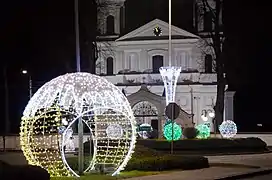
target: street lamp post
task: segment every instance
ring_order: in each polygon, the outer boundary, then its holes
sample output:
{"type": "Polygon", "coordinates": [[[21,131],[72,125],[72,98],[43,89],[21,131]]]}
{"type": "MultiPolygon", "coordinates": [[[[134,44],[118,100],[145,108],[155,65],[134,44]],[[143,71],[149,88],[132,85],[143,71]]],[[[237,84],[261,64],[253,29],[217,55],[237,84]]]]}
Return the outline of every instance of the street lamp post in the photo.
{"type": "MultiPolygon", "coordinates": [[[[171,25],[172,27],[171,20],[171,0],[169,0],[169,40],[168,44],[169,66],[167,67],[161,67],[160,70],[159,70],[163,80],[165,89],[166,101],[166,105],[167,107],[169,103],[171,103],[175,102],[175,94],[177,82],[179,76],[181,71],[181,67],[176,67],[171,65],[172,53],[172,38],[171,25]]],[[[174,120],[172,119],[172,134],[171,149],[171,153],[173,153],[173,149],[174,133],[174,120]]],[[[172,109],[172,116],[173,118],[174,113],[174,109],[172,109]]]]}
{"type": "Polygon", "coordinates": [[[202,109],[201,119],[205,122],[206,122],[210,119],[212,119],[212,124],[213,122],[215,137],[216,135],[216,125],[213,120],[214,120],[215,114],[213,109],[204,109],[203,111],[202,109]]]}
{"type": "Polygon", "coordinates": [[[26,74],[28,74],[29,81],[28,79],[29,87],[29,98],[30,100],[33,94],[32,91],[32,78],[30,74],[29,74],[27,70],[22,70],[22,74],[28,75],[26,74]]]}
{"type": "MultiPolygon", "coordinates": [[[[74,1],[75,24],[75,28],[76,44],[76,58],[77,72],[79,72],[81,71],[80,52],[80,47],[79,30],[79,1],[77,0],[74,1]]],[[[78,167],[79,175],[82,175],[83,173],[83,161],[84,156],[83,135],[83,124],[81,116],[79,119],[78,117],[78,146],[79,144],[78,153],[78,167]]]]}
{"type": "Polygon", "coordinates": [[[3,137],[3,150],[6,151],[6,138],[10,130],[9,112],[9,92],[8,83],[7,68],[7,64],[6,66],[5,64],[3,73],[4,77],[4,81],[5,93],[5,133],[3,137]]]}

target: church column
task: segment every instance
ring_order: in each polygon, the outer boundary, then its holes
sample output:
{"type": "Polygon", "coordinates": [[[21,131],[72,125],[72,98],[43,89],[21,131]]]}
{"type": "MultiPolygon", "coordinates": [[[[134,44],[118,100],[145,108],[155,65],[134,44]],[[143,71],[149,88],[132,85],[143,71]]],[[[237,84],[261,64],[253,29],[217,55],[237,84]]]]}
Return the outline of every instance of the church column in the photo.
{"type": "Polygon", "coordinates": [[[193,64],[192,55],[192,50],[190,50],[189,53],[189,58],[188,56],[189,60],[189,68],[193,68],[193,64]]]}
{"type": "Polygon", "coordinates": [[[124,52],[123,59],[123,63],[124,69],[128,69],[128,60],[127,62],[128,56],[128,52],[124,52]]]}
{"type": "Polygon", "coordinates": [[[115,51],[116,55],[115,58],[116,56],[114,63],[114,74],[117,74],[122,68],[122,63],[123,65],[121,58],[122,58],[121,53],[120,51],[116,51],[116,53],[115,51]]]}
{"type": "Polygon", "coordinates": [[[140,53],[139,64],[139,66],[140,70],[144,71],[145,70],[148,68],[148,54],[146,50],[144,49],[142,49],[140,53]]]}
{"type": "Polygon", "coordinates": [[[201,115],[201,111],[202,111],[200,107],[200,95],[198,94],[194,94],[194,121],[195,125],[197,125],[201,123],[202,122],[199,122],[201,115]]]}
{"type": "Polygon", "coordinates": [[[225,94],[225,107],[224,120],[232,120],[232,121],[234,120],[233,109],[233,104],[234,96],[235,92],[233,91],[226,91],[225,94]]]}
{"type": "Polygon", "coordinates": [[[120,34],[120,19],[121,21],[120,16],[121,10],[118,6],[118,9],[116,9],[115,20],[115,25],[114,23],[115,28],[113,29],[115,29],[115,33],[118,34],[120,34]]]}

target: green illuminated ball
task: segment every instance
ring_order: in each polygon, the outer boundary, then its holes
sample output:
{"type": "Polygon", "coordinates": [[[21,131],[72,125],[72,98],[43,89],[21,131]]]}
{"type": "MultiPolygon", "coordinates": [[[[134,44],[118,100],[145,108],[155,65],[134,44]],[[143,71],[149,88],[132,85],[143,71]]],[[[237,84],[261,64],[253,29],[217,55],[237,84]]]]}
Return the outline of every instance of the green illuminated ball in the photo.
{"type": "Polygon", "coordinates": [[[182,134],[182,130],[181,128],[176,122],[172,123],[173,122],[169,120],[169,122],[168,120],[164,126],[164,136],[168,141],[172,141],[172,131],[173,131],[174,132],[173,137],[173,139],[174,141],[179,140],[182,134]],[[172,124],[174,129],[172,130],[172,126],[172,124]]]}
{"type": "Polygon", "coordinates": [[[209,137],[210,137],[210,128],[205,124],[200,124],[196,126],[196,128],[199,132],[197,136],[197,138],[201,139],[205,139],[209,137]]]}

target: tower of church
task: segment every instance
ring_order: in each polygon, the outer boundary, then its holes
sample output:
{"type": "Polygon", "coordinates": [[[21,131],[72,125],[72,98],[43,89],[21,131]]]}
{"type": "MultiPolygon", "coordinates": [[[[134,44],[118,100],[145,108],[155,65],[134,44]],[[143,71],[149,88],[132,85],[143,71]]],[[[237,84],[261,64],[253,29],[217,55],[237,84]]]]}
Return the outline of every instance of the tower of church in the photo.
{"type": "Polygon", "coordinates": [[[97,0],[97,20],[98,26],[97,24],[98,32],[99,32],[101,36],[107,36],[120,35],[121,31],[124,27],[124,13],[125,15],[124,8],[124,4],[125,0],[97,0]]]}

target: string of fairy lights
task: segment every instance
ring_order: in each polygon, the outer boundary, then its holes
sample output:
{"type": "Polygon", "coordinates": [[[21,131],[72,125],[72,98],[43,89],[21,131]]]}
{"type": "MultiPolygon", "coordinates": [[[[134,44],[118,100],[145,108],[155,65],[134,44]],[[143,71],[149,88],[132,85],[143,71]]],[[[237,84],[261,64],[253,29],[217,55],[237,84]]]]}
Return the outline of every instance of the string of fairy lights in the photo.
{"type": "Polygon", "coordinates": [[[22,150],[29,164],[38,165],[48,170],[51,176],[79,176],[73,168],[72,170],[66,160],[64,145],[67,145],[67,138],[71,137],[72,132],[71,130],[72,126],[77,120],[80,117],[89,128],[94,144],[94,148],[93,157],[88,168],[84,171],[89,171],[95,169],[98,164],[110,165],[112,175],[115,175],[124,169],[132,154],[135,147],[136,139],[136,123],[129,103],[124,95],[118,88],[101,77],[87,73],[71,73],[56,78],[47,83],[38,90],[29,102],[23,114],[20,133],[22,150]]]}

